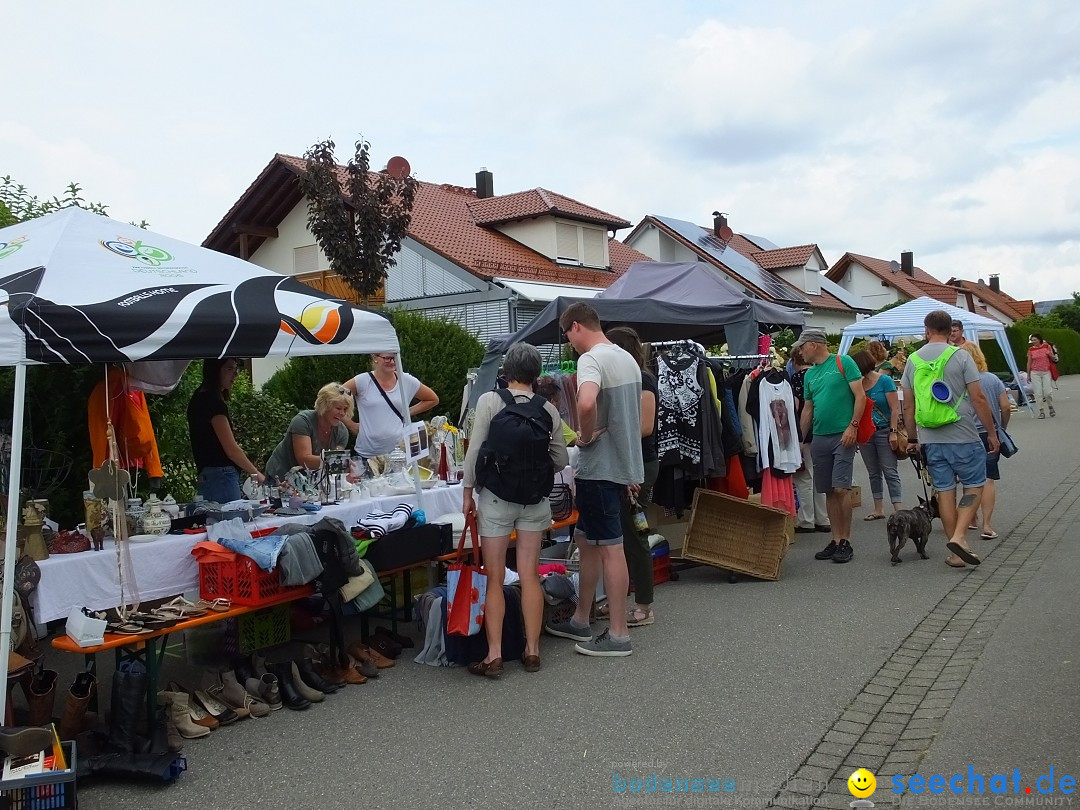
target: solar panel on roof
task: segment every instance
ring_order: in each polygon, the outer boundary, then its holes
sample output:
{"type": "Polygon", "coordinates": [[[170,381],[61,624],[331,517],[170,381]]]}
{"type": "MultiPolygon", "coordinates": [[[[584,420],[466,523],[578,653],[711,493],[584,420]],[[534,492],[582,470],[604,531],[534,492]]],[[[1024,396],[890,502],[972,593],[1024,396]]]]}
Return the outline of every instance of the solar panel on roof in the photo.
{"type": "Polygon", "coordinates": [[[727,247],[710,232],[693,223],[664,217],[656,216],[657,220],[722,263],[746,283],[763,291],[776,301],[807,305],[811,302],[803,293],[771,273],[767,272],[733,248],[727,247]]]}
{"type": "Polygon", "coordinates": [[[776,244],[763,237],[745,233],[740,234],[744,238],[759,246],[762,250],[774,250],[781,249],[776,244]]]}

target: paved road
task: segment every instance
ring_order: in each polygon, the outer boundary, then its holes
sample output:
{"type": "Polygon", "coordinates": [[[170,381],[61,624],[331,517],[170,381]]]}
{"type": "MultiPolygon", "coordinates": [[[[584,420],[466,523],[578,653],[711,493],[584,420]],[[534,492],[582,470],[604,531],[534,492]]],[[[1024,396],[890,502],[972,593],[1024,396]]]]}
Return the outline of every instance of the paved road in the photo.
{"type": "MultiPolygon", "coordinates": [[[[917,561],[910,547],[903,565],[890,567],[883,522],[855,523],[855,561],[845,566],[812,560],[824,535],[802,535],[789,552],[779,582],[728,582],[722,573],[704,566],[657,590],[657,625],[634,631],[635,653],[630,659],[591,659],[572,653],[572,644],[545,639],[543,671],[532,676],[512,665],[500,683],[478,679],[461,670],[434,669],[402,660],[377,681],[342,692],[308,711],[246,721],[186,745],[190,769],[173,787],[86,783],[81,792],[82,808],[375,808],[701,806],[848,806],[844,782],[854,766],[870,767],[879,776],[878,805],[888,802],[891,775],[982,772],[1073,774],[1080,772],[1080,609],[1075,588],[1080,558],[1071,530],[1080,514],[1080,466],[1076,437],[1080,424],[1080,378],[1063,380],[1056,420],[1037,421],[1018,413],[1012,430],[1022,453],[1002,464],[1005,478],[996,519],[999,541],[975,541],[986,562],[964,572],[946,568],[940,526],[931,542],[931,561],[917,561]],[[729,781],[730,793],[617,795],[614,786],[653,774],[657,778],[729,781]]],[[[913,471],[907,467],[905,499],[916,491],[913,471]]]]}

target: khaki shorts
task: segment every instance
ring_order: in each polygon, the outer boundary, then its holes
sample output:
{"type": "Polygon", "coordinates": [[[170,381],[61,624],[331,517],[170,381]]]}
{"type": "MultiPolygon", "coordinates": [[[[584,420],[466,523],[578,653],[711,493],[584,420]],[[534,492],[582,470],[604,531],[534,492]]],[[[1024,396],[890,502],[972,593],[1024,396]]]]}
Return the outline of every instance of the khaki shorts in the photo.
{"type": "Polygon", "coordinates": [[[547,497],[537,504],[529,505],[517,504],[500,499],[487,490],[479,490],[475,496],[478,518],[478,527],[481,537],[500,537],[510,535],[514,530],[531,531],[544,531],[550,528],[552,522],[550,505],[547,497]]]}

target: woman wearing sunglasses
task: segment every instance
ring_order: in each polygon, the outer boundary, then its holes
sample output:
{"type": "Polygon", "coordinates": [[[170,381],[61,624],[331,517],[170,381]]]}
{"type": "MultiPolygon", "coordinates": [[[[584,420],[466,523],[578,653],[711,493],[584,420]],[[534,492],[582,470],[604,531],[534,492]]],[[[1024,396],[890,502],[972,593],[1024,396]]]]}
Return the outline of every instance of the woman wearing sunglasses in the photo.
{"type": "Polygon", "coordinates": [[[388,353],[372,354],[373,371],[363,373],[344,383],[344,387],[354,398],[357,409],[357,421],[345,420],[350,430],[357,434],[355,448],[357,454],[364,458],[387,454],[397,448],[402,436],[402,428],[411,422],[412,417],[434,408],[440,402],[435,392],[412,375],[398,372],[396,355],[388,353]],[[401,391],[400,386],[404,387],[405,401],[411,403],[406,414],[401,413],[401,391]]]}
{"type": "Polygon", "coordinates": [[[346,424],[353,412],[353,397],[343,385],[335,382],[323,386],[319,391],[313,409],[301,411],[291,422],[285,436],[275,449],[267,463],[267,475],[280,480],[295,467],[302,466],[309,470],[320,468],[323,450],[345,450],[349,441],[349,432],[346,424]]]}

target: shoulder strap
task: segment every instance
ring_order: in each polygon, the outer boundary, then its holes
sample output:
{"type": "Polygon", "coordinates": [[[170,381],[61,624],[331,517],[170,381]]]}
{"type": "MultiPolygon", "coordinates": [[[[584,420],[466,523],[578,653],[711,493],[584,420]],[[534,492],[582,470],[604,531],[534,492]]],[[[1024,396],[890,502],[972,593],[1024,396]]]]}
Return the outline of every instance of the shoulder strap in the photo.
{"type": "Polygon", "coordinates": [[[509,390],[505,388],[499,388],[495,390],[506,405],[511,405],[515,404],[516,400],[513,394],[511,394],[509,390]]]}
{"type": "MultiPolygon", "coordinates": [[[[401,420],[403,425],[405,424],[405,420],[398,408],[392,402],[375,377],[374,372],[369,371],[368,373],[372,383],[379,392],[386,403],[395,414],[401,420]]],[[[401,385],[401,378],[399,374],[398,380],[398,384],[401,385]]]]}
{"type": "Polygon", "coordinates": [[[838,353],[835,357],[837,366],[839,371],[843,375],[844,371],[840,356],[838,353]]]}

